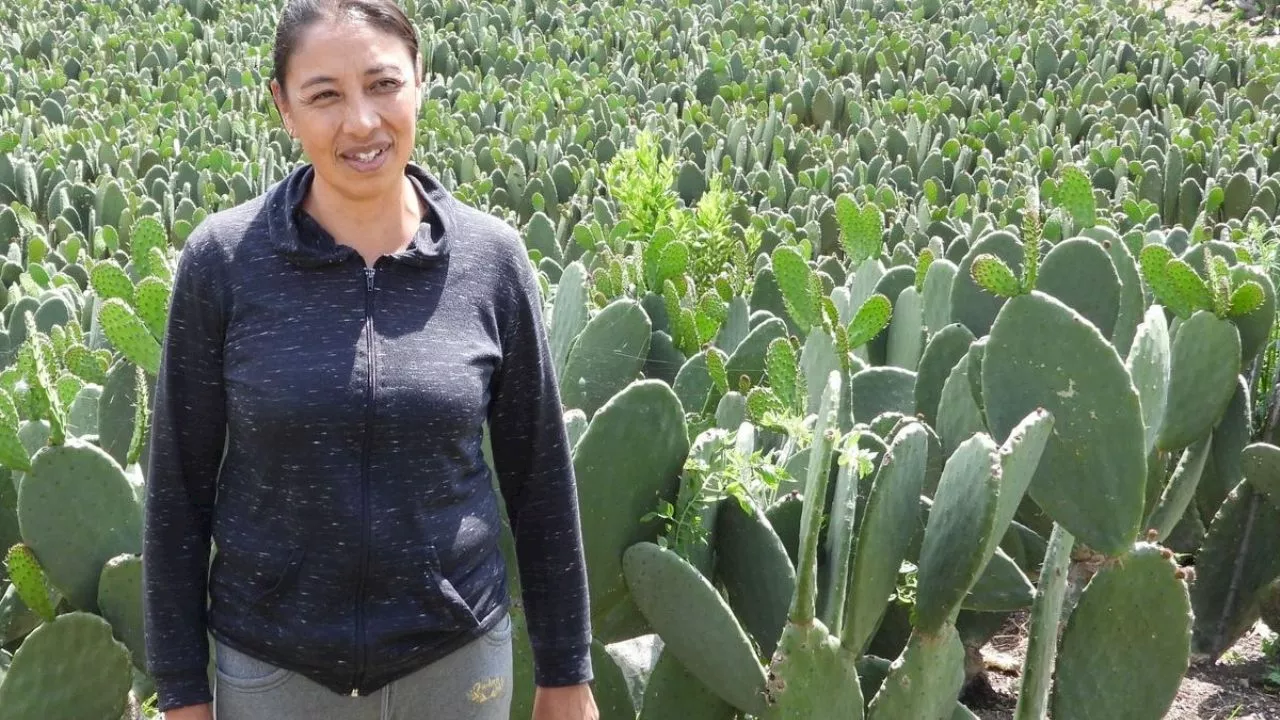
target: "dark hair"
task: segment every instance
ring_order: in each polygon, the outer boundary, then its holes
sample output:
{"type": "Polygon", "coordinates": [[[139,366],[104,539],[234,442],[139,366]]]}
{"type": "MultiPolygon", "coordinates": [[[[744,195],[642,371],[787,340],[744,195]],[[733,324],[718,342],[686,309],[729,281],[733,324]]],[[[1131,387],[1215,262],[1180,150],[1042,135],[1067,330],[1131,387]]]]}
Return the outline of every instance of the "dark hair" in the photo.
{"type": "Polygon", "coordinates": [[[279,83],[283,92],[288,62],[296,47],[299,37],[308,26],[322,19],[348,19],[352,21],[361,21],[399,38],[404,41],[414,62],[415,74],[421,75],[422,63],[419,53],[419,43],[418,34],[415,27],[395,0],[287,0],[278,19],[274,42],[272,78],[279,83]]]}

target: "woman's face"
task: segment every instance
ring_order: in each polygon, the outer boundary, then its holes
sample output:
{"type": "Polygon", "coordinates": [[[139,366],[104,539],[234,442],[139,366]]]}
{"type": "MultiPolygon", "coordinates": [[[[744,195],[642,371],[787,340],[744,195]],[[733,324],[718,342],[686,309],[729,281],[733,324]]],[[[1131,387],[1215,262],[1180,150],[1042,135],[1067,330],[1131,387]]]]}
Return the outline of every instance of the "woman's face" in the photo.
{"type": "Polygon", "coordinates": [[[368,199],[386,195],[398,189],[413,148],[420,87],[408,46],[400,39],[363,22],[323,20],[311,25],[301,35],[288,64],[284,92],[274,80],[270,86],[283,118],[315,167],[316,181],[351,199],[368,199]]]}

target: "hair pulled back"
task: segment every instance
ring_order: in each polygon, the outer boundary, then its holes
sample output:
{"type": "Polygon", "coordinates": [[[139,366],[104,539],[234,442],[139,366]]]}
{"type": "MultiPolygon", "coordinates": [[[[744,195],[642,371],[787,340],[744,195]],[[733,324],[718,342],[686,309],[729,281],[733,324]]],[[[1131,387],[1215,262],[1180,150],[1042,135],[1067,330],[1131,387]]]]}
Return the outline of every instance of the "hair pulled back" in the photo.
{"type": "Polygon", "coordinates": [[[414,70],[420,77],[422,69],[419,51],[419,38],[415,27],[395,0],[286,0],[278,20],[274,40],[272,78],[278,82],[283,93],[289,61],[297,46],[300,37],[306,29],[316,22],[329,19],[362,22],[401,39],[406,45],[414,64],[414,70]]]}

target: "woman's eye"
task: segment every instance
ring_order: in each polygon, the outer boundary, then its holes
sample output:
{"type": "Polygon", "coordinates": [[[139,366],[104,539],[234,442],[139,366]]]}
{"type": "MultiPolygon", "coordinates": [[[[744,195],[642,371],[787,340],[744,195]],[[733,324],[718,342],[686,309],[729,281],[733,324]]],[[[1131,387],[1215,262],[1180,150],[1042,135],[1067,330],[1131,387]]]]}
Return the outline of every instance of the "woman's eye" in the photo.
{"type": "Polygon", "coordinates": [[[332,90],[326,90],[316,94],[311,98],[311,102],[315,102],[326,99],[337,95],[332,90]]]}
{"type": "Polygon", "coordinates": [[[392,79],[385,79],[378,82],[378,86],[384,89],[395,89],[401,86],[400,81],[392,79]]]}

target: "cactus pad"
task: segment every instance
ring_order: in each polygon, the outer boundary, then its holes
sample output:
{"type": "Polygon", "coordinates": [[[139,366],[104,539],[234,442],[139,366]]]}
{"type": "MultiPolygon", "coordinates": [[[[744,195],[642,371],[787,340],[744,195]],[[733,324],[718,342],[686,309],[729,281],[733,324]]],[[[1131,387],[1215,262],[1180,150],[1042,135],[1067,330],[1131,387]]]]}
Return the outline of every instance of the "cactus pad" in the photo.
{"type": "Polygon", "coordinates": [[[1055,297],[1081,314],[1098,328],[1104,337],[1111,339],[1115,331],[1121,304],[1121,283],[1112,258],[1099,242],[1088,238],[1078,237],[1065,240],[1054,246],[1045,256],[1040,267],[1036,289],[1055,297]]]}
{"type": "Polygon", "coordinates": [[[892,311],[893,318],[889,326],[886,354],[886,364],[899,367],[913,372],[917,369],[926,337],[923,314],[923,301],[916,287],[908,287],[900,293],[892,311]]]}
{"type": "Polygon", "coordinates": [[[1265,496],[1277,510],[1280,510],[1280,448],[1270,444],[1260,442],[1247,445],[1242,454],[1242,460],[1244,476],[1253,488],[1265,496]]]}
{"type": "Polygon", "coordinates": [[[1144,423],[1145,451],[1150,452],[1154,446],[1164,420],[1165,409],[1167,404],[1171,367],[1171,350],[1168,329],[1163,308],[1154,304],[1148,311],[1136,334],[1126,361],[1126,368],[1139,394],[1144,423]]]}
{"type": "Polygon", "coordinates": [[[591,645],[590,652],[595,677],[593,681],[594,698],[602,717],[612,717],[635,718],[636,712],[624,673],[607,649],[605,645],[598,640],[594,640],[591,645]]]}
{"type": "Polygon", "coordinates": [[[962,443],[946,463],[929,514],[920,551],[915,626],[921,632],[932,635],[940,632],[945,625],[953,623],[962,601],[982,573],[990,555],[984,551],[991,542],[998,509],[1000,472],[995,443],[982,432],[962,443]]]}
{"type": "Polygon", "coordinates": [[[8,549],[5,560],[6,569],[10,580],[23,602],[43,620],[50,621],[54,619],[54,608],[51,600],[45,574],[30,547],[19,542],[8,549]]]}
{"type": "Polygon", "coordinates": [[[972,265],[978,257],[989,254],[1001,259],[1014,275],[1022,272],[1025,253],[1021,240],[1010,232],[998,230],[986,234],[976,241],[961,260],[952,284],[950,300],[951,310],[951,321],[963,323],[977,338],[987,334],[995,317],[1007,299],[993,294],[977,284],[972,273],[972,265]]]}
{"type": "Polygon", "coordinates": [[[1259,591],[1280,576],[1280,511],[1257,492],[1250,481],[1244,479],[1230,492],[1210,524],[1197,553],[1195,582],[1190,590],[1195,619],[1193,633],[1194,651],[1216,659],[1236,642],[1256,621],[1256,608],[1251,607],[1251,601],[1259,591]]]}
{"type": "Polygon", "coordinates": [[[712,691],[686,668],[672,652],[662,651],[655,663],[645,688],[639,720],[666,720],[670,718],[697,718],[701,720],[737,720],[739,712],[712,691]]]}
{"type": "Polygon", "coordinates": [[[1261,285],[1255,281],[1246,281],[1234,290],[1230,300],[1229,315],[1234,316],[1246,315],[1261,307],[1265,300],[1265,294],[1261,285]]]}
{"type": "Polygon", "coordinates": [[[151,253],[151,248],[158,248],[163,249],[168,243],[165,229],[158,218],[154,216],[145,216],[140,218],[134,223],[130,234],[131,258],[138,275],[142,277],[155,274],[151,267],[152,258],[151,253]]]}
{"type": "MultiPolygon", "coordinates": [[[[1233,299],[1233,308],[1229,314],[1230,320],[1239,328],[1242,350],[1242,367],[1251,365],[1260,351],[1268,343],[1276,313],[1275,285],[1267,272],[1259,266],[1242,264],[1231,268],[1231,281],[1238,290],[1254,282],[1262,291],[1262,302],[1254,310],[1241,314],[1235,312],[1233,299]]],[[[1253,302],[1246,299],[1241,299],[1242,309],[1253,302]]],[[[1253,292],[1246,289],[1246,294],[1253,292]]]]}
{"type": "Polygon", "coordinates": [[[964,682],[964,647],[953,625],[944,625],[935,636],[913,632],[903,653],[891,666],[888,675],[869,705],[867,720],[948,720],[956,710],[956,700],[964,682]]]}
{"type": "Polygon", "coordinates": [[[893,305],[885,295],[877,293],[872,295],[861,305],[848,326],[848,344],[850,349],[856,348],[866,344],[879,335],[888,325],[893,314],[893,305]]]}
{"type": "Polygon", "coordinates": [[[1166,306],[1179,317],[1188,317],[1195,311],[1208,306],[1201,305],[1193,293],[1189,295],[1186,291],[1186,286],[1196,284],[1184,277],[1176,284],[1168,269],[1175,257],[1168,247],[1157,244],[1151,244],[1143,247],[1139,255],[1139,263],[1142,276],[1151,288],[1157,300],[1166,306]]]}
{"type": "Polygon", "coordinates": [[[116,297],[103,302],[99,310],[99,319],[107,337],[115,348],[122,352],[128,359],[153,375],[158,374],[161,357],[161,346],[144,323],[134,312],[132,308],[116,297]]]}
{"type": "Polygon", "coordinates": [[[1096,225],[1096,208],[1092,184],[1086,174],[1077,166],[1068,166],[1063,169],[1055,197],[1058,205],[1067,210],[1078,228],[1087,228],[1096,225]]]}
{"type": "Polygon", "coordinates": [[[648,541],[630,546],[623,555],[622,562],[632,597],[651,625],[664,640],[664,652],[671,652],[698,678],[725,701],[746,712],[758,715],[764,710],[765,671],[756,658],[748,636],[714,586],[691,565],[676,553],[648,541]]]}
{"type": "Polygon", "coordinates": [[[1038,291],[1009,300],[993,325],[984,356],[982,372],[984,405],[993,435],[1004,437],[1031,412],[1041,407],[1054,415],[1054,427],[1028,492],[1041,508],[1083,542],[1104,555],[1125,552],[1139,531],[1145,499],[1146,455],[1143,446],[1143,425],[1138,395],[1116,351],[1088,321],[1060,301],[1038,291]]]}
{"type": "Polygon", "coordinates": [[[122,554],[111,559],[103,566],[98,588],[98,604],[102,616],[110,622],[115,634],[131,651],[134,665],[141,670],[146,670],[146,662],[144,638],[143,595],[143,563],[140,555],[122,554]]]}
{"type": "Polygon", "coordinates": [[[1098,708],[1106,708],[1105,716],[1142,720],[1163,718],[1172,703],[1190,660],[1191,608],[1186,584],[1176,576],[1177,567],[1159,546],[1140,542],[1127,554],[1108,563],[1090,581],[1071,614],[1062,633],[1051,706],[1052,716],[1057,720],[1070,720],[1099,717],[1098,708]]]}
{"type": "Polygon", "coordinates": [[[112,636],[112,627],[102,618],[86,612],[75,612],[62,615],[32,631],[15,653],[4,681],[0,686],[0,720],[28,720],[32,718],[118,718],[124,713],[133,679],[128,649],[112,636]]]}
{"type": "Polygon", "coordinates": [[[721,503],[715,521],[716,577],[725,587],[730,605],[745,628],[759,646],[761,655],[771,656],[786,624],[788,607],[795,590],[796,572],[785,547],[761,510],[748,499],[749,509],[745,509],[737,502],[730,499],[721,503]]]}
{"type": "Polygon", "coordinates": [[[972,392],[969,377],[970,366],[973,359],[966,346],[966,352],[956,363],[944,381],[938,403],[936,429],[942,443],[944,454],[950,456],[959,444],[977,432],[986,431],[986,422],[972,392]]]}
{"type": "Polygon", "coordinates": [[[1168,399],[1160,432],[1157,438],[1157,446],[1163,450],[1176,451],[1188,446],[1213,428],[1222,416],[1236,389],[1236,379],[1241,370],[1241,344],[1238,330],[1230,321],[1221,319],[1208,311],[1197,311],[1177,329],[1171,348],[1171,370],[1168,399]]]}
{"type": "Polygon", "coordinates": [[[821,323],[821,285],[816,287],[812,281],[814,273],[796,248],[789,246],[780,246],[772,253],[772,264],[776,280],[788,312],[803,334],[807,334],[813,326],[821,323]]]}
{"type": "Polygon", "coordinates": [[[135,292],[135,308],[138,315],[152,334],[158,341],[162,340],[166,331],[171,290],[170,286],[155,276],[149,276],[139,282],[135,292]]]}
{"type": "Polygon", "coordinates": [[[133,283],[123,269],[113,261],[107,260],[96,263],[90,272],[90,276],[92,288],[101,300],[118,298],[132,305],[135,289],[133,283]]]}
{"type": "Polygon", "coordinates": [[[852,267],[857,267],[867,260],[879,256],[883,240],[884,226],[883,214],[875,204],[868,204],[859,209],[849,194],[836,197],[835,208],[836,217],[840,226],[843,244],[852,267]]]}
{"type": "Polygon", "coordinates": [[[18,514],[23,537],[40,558],[52,584],[66,596],[76,608],[96,613],[99,581],[102,569],[109,559],[123,553],[141,554],[142,548],[142,512],[132,485],[119,465],[104,451],[93,444],[69,437],[65,445],[43,447],[34,456],[31,470],[19,487],[18,514]]]}
{"type": "Polygon", "coordinates": [[[957,363],[966,356],[969,347],[975,339],[972,333],[962,324],[952,323],[936,331],[926,345],[918,366],[916,383],[914,391],[916,404],[915,412],[921,415],[926,422],[936,427],[938,408],[945,381],[957,363]]]}
{"type": "MultiPolygon", "coordinates": [[[[793,347],[787,338],[778,337],[771,341],[766,352],[766,361],[768,384],[788,408],[803,407],[801,394],[798,385],[798,374],[797,361],[793,347]]],[[[714,381],[717,372],[712,367],[711,355],[720,352],[713,349],[708,352],[708,366],[714,381]]]]}
{"type": "Polygon", "coordinates": [[[1003,260],[993,254],[984,254],[975,258],[970,268],[971,275],[976,283],[986,291],[998,296],[1008,298],[1022,293],[1018,279],[1013,272],[1003,260]]]}
{"type": "Polygon", "coordinates": [[[912,423],[905,426],[893,439],[883,458],[866,501],[848,585],[848,595],[842,633],[845,647],[857,652],[864,651],[884,613],[888,598],[893,594],[899,570],[913,536],[917,533],[916,520],[919,515],[919,501],[928,457],[928,435],[922,424],[912,423]]]}
{"type": "Polygon", "coordinates": [[[812,623],[801,625],[788,623],[771,661],[766,689],[767,706],[761,720],[789,720],[794,717],[809,720],[862,720],[864,703],[856,668],[857,654],[843,647],[836,638],[830,635],[820,620],[815,619],[812,623]]]}
{"type": "Polygon", "coordinates": [[[569,352],[564,369],[562,384],[564,397],[563,402],[566,407],[581,409],[590,417],[616,393],[621,391],[637,378],[646,360],[652,337],[652,323],[637,301],[622,297],[612,302],[588,321],[569,352]]]}
{"type": "Polygon", "coordinates": [[[1018,566],[1008,555],[997,549],[984,570],[963,601],[962,606],[965,610],[985,612],[1010,612],[1030,607],[1034,597],[1034,589],[1027,577],[1018,566]]]}
{"type": "Polygon", "coordinates": [[[678,479],[690,445],[682,407],[670,387],[658,380],[638,380],[608,401],[592,419],[573,451],[574,470],[578,479],[581,519],[597,638],[607,643],[627,639],[642,621],[630,599],[623,576],[622,553],[636,542],[656,539],[659,524],[639,520],[663,501],[676,502],[678,479]],[[603,618],[616,614],[616,619],[608,623],[603,618]]]}

